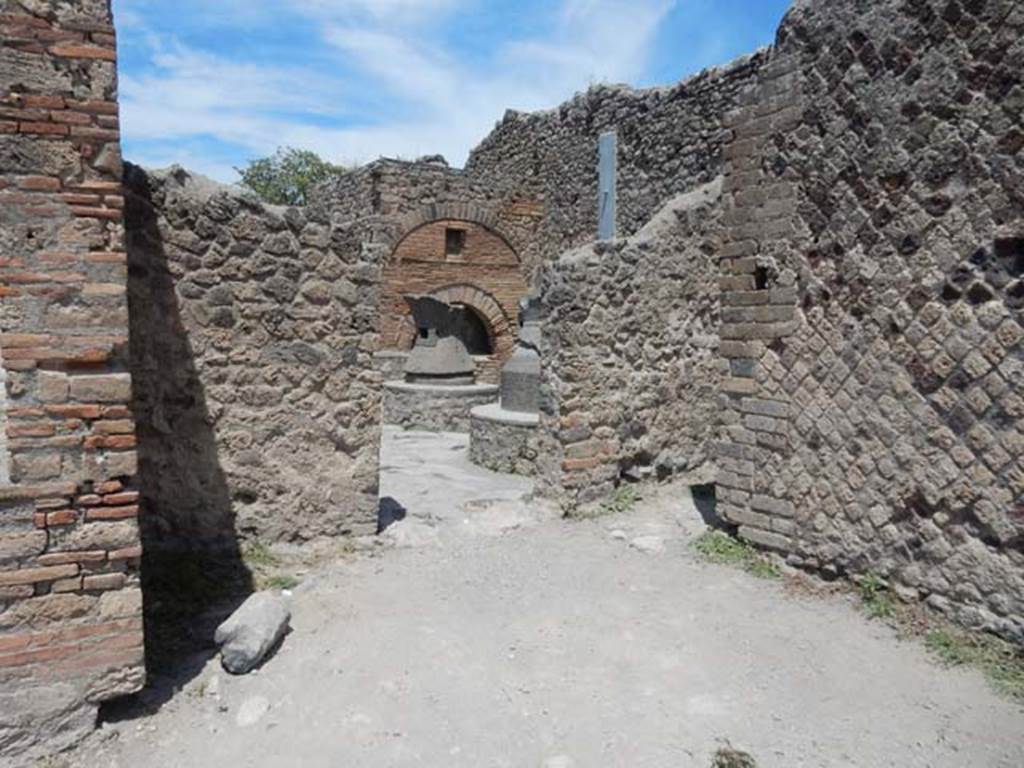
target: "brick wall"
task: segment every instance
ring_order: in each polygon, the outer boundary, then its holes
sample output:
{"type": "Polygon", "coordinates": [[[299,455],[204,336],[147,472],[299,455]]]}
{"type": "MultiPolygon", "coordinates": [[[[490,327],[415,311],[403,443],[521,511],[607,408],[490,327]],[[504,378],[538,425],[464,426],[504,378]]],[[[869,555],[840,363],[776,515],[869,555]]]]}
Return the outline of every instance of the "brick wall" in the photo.
{"type": "Polygon", "coordinates": [[[459,301],[473,308],[484,322],[491,338],[493,353],[488,361],[482,361],[481,380],[496,383],[500,368],[512,353],[515,347],[519,300],[527,293],[527,287],[519,259],[506,241],[494,232],[478,224],[455,220],[440,220],[418,227],[401,240],[383,268],[380,313],[382,349],[410,350],[415,338],[415,328],[404,295],[421,293],[433,295],[443,300],[459,301]],[[446,252],[446,233],[451,227],[465,232],[465,243],[460,255],[451,255],[446,252]]]}
{"type": "Polygon", "coordinates": [[[92,727],[97,702],[137,690],[144,681],[134,420],[128,406],[132,387],[127,358],[128,327],[114,35],[108,3],[24,3],[0,1],[0,274],[0,350],[6,376],[5,419],[10,482],[0,485],[0,755],[41,754],[46,748],[68,744],[92,727]]]}
{"type": "Polygon", "coordinates": [[[793,219],[796,214],[796,189],[792,173],[783,165],[764,162],[772,157],[773,138],[797,128],[801,114],[800,74],[796,58],[775,49],[761,74],[760,87],[746,97],[745,104],[725,117],[733,135],[725,150],[726,163],[723,240],[719,263],[722,316],[720,352],[729,370],[721,385],[721,417],[727,438],[716,447],[721,516],[740,526],[740,535],[760,545],[785,550],[795,529],[792,505],[772,492],[771,469],[775,456],[788,451],[788,418],[793,410],[785,398],[773,398],[759,385],[758,376],[765,376],[760,364],[771,346],[794,331],[797,293],[793,271],[779,271],[779,260],[785,258],[794,234],[793,219]]]}
{"type": "MultiPolygon", "coordinates": [[[[369,242],[381,245],[382,288],[380,313],[382,350],[407,350],[411,344],[408,310],[400,295],[411,290],[431,293],[445,300],[462,301],[472,305],[495,333],[497,354],[476,359],[479,380],[496,383],[502,364],[514,347],[519,299],[525,295],[539,267],[544,246],[541,232],[546,210],[541,202],[524,194],[509,178],[503,183],[493,179],[482,181],[459,169],[453,169],[435,157],[413,162],[382,159],[324,185],[315,192],[311,208],[313,215],[359,229],[369,242]],[[445,220],[469,226],[470,247],[462,260],[446,260],[442,241],[445,220]]],[[[389,376],[398,367],[390,357],[385,367],[389,376]]]]}

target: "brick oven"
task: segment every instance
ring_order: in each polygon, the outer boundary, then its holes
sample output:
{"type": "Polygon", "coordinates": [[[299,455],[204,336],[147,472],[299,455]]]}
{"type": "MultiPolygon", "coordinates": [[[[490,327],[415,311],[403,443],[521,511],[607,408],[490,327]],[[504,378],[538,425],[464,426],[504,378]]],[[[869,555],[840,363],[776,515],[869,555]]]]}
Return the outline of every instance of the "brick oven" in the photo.
{"type": "Polygon", "coordinates": [[[405,353],[412,348],[417,331],[403,297],[407,294],[426,294],[446,302],[462,304],[471,309],[471,322],[467,323],[464,341],[477,362],[478,380],[495,384],[502,365],[513,352],[516,341],[518,302],[528,291],[519,257],[510,244],[498,233],[484,225],[473,221],[447,218],[429,222],[416,227],[399,241],[383,270],[381,292],[381,349],[405,353]]]}

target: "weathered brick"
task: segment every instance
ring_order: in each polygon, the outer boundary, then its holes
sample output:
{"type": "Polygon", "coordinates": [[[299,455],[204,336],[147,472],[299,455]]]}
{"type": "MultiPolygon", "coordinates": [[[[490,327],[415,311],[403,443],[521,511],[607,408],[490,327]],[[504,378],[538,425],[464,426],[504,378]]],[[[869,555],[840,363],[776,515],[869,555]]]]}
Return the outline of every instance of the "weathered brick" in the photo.
{"type": "Polygon", "coordinates": [[[114,590],[121,589],[125,583],[125,576],[121,573],[113,573],[109,574],[101,574],[85,576],[83,579],[82,588],[85,591],[91,591],[114,590]]]}
{"type": "Polygon", "coordinates": [[[105,495],[102,500],[103,505],[114,505],[112,506],[135,504],[139,498],[139,493],[135,491],[127,491],[123,492],[105,495]]]}
{"type": "Polygon", "coordinates": [[[45,135],[64,136],[69,135],[69,128],[65,125],[46,122],[19,122],[18,127],[20,133],[29,134],[45,135]]]}
{"type": "Polygon", "coordinates": [[[112,48],[90,45],[62,44],[50,47],[49,52],[55,56],[68,58],[91,59],[99,59],[109,61],[116,61],[116,53],[112,48]]]}
{"type": "Polygon", "coordinates": [[[33,568],[26,568],[10,571],[0,571],[0,586],[13,586],[26,584],[46,582],[74,576],[78,573],[79,567],[75,564],[33,568]]]}
{"type": "Polygon", "coordinates": [[[58,178],[39,176],[27,176],[19,180],[19,188],[32,191],[58,191],[61,187],[61,183],[58,178]]]}
{"type": "MultiPolygon", "coordinates": [[[[45,408],[46,413],[66,417],[90,420],[101,418],[105,413],[99,405],[47,405],[45,408]]],[[[70,381],[69,383],[69,393],[70,391],[70,381]]]]}
{"type": "Polygon", "coordinates": [[[56,594],[76,592],[81,590],[82,580],[82,576],[79,575],[71,578],[57,580],[51,584],[51,591],[56,594]]]}
{"type": "Polygon", "coordinates": [[[74,563],[91,563],[104,562],[107,558],[107,552],[100,550],[92,550],[94,551],[76,552],[66,552],[52,553],[41,555],[37,559],[40,564],[46,566],[67,564],[74,563]]]}
{"type": "Polygon", "coordinates": [[[760,494],[755,494],[752,499],[752,504],[753,508],[776,515],[780,515],[786,517],[792,517],[795,512],[792,503],[788,501],[776,499],[760,494]]]}
{"type": "Polygon", "coordinates": [[[88,521],[99,520],[119,520],[138,517],[139,508],[138,505],[126,505],[128,506],[94,507],[88,508],[86,512],[86,518],[88,521]]]}
{"type": "Polygon", "coordinates": [[[74,524],[78,518],[77,513],[73,510],[60,510],[53,512],[48,512],[45,519],[47,527],[65,526],[74,524]]]}
{"type": "Polygon", "coordinates": [[[143,553],[141,546],[134,546],[110,551],[107,558],[111,561],[140,559],[143,553]]]}
{"type": "Polygon", "coordinates": [[[721,386],[724,392],[732,394],[745,395],[754,394],[759,389],[755,380],[748,378],[733,378],[724,379],[721,386]]]}
{"type": "Polygon", "coordinates": [[[759,546],[783,552],[789,552],[793,551],[793,544],[790,538],[779,533],[744,525],[739,528],[739,533],[740,537],[759,546]]]}
{"type": "Polygon", "coordinates": [[[121,419],[119,420],[104,420],[93,423],[92,429],[95,434],[104,435],[130,434],[134,433],[135,426],[133,421],[129,419],[121,419]]]}

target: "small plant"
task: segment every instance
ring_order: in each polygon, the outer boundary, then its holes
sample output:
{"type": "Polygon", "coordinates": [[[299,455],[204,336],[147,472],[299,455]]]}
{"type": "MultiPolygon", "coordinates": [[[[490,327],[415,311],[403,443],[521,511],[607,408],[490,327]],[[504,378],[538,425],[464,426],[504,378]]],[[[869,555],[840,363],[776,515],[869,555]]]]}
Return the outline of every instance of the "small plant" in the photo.
{"type": "Polygon", "coordinates": [[[276,590],[290,590],[295,588],[301,583],[299,579],[287,574],[278,574],[270,576],[263,580],[262,588],[276,590]]]}
{"type": "Polygon", "coordinates": [[[603,514],[609,515],[625,513],[631,511],[639,499],[639,495],[635,487],[629,484],[625,484],[620,486],[606,499],[601,503],[600,508],[603,514]]]}
{"type": "Polygon", "coordinates": [[[590,520],[631,511],[635,505],[641,498],[639,493],[634,485],[625,484],[618,487],[596,506],[576,507],[565,513],[567,518],[577,520],[590,520]]]}
{"type": "Polygon", "coordinates": [[[1024,651],[996,637],[949,627],[929,631],[925,637],[925,645],[939,663],[948,667],[965,665],[975,667],[982,671],[996,690],[1020,702],[1024,702],[1024,651]]]}
{"type": "Polygon", "coordinates": [[[243,548],[242,553],[243,559],[248,566],[253,567],[270,567],[278,564],[278,559],[272,552],[267,545],[257,540],[249,541],[243,548]]]}
{"type": "Polygon", "coordinates": [[[728,747],[724,747],[716,751],[712,759],[711,768],[757,768],[757,764],[753,757],[745,752],[728,747]]]}
{"type": "Polygon", "coordinates": [[[778,566],[770,560],[762,556],[758,555],[747,564],[746,570],[757,578],[766,579],[774,579],[782,577],[778,566]]]}
{"type": "Polygon", "coordinates": [[[759,578],[769,579],[778,578],[781,574],[777,565],[750,545],[719,530],[709,529],[695,541],[694,548],[706,560],[717,564],[737,566],[759,578]]]}
{"type": "Polygon", "coordinates": [[[891,594],[885,582],[875,574],[868,572],[860,581],[858,586],[863,606],[869,617],[873,619],[890,619],[896,614],[896,607],[891,594]]]}

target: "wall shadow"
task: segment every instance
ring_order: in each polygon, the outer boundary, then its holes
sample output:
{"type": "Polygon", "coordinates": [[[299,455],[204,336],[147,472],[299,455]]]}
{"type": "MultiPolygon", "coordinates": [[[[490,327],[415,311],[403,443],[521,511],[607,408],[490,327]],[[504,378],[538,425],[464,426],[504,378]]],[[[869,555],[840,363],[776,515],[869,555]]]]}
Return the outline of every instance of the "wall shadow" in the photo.
{"type": "MultiPolygon", "coordinates": [[[[140,527],[144,551],[142,567],[148,685],[139,695],[107,705],[103,716],[118,720],[158,709],[179,688],[198,675],[216,650],[213,640],[214,630],[253,590],[253,577],[245,562],[237,533],[228,482],[218,457],[217,442],[204,391],[181,312],[167,250],[161,236],[147,176],[141,169],[125,164],[125,210],[133,408],[137,424],[141,501],[140,527]]],[[[178,263],[173,266],[180,270],[193,265],[178,263]]]]}
{"type": "Polygon", "coordinates": [[[377,534],[379,535],[385,531],[392,525],[405,519],[407,515],[407,509],[398,501],[394,497],[387,496],[380,499],[378,511],[378,523],[377,534]]]}
{"type": "Polygon", "coordinates": [[[694,503],[705,525],[713,529],[727,532],[734,535],[738,530],[738,526],[732,524],[722,518],[717,509],[716,485],[712,484],[695,485],[690,488],[694,503]]]}

